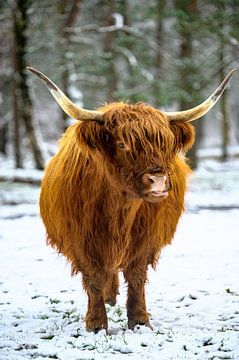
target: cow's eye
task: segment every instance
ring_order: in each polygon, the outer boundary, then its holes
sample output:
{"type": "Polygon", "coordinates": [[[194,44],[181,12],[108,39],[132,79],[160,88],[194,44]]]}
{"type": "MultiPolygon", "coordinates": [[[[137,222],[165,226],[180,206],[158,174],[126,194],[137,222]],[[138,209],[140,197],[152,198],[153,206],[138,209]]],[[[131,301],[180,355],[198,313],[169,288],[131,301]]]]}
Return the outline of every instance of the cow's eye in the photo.
{"type": "Polygon", "coordinates": [[[105,136],[105,140],[107,144],[109,141],[109,136],[106,132],[105,136]]]}
{"type": "Polygon", "coordinates": [[[125,144],[122,142],[121,141],[118,145],[118,146],[120,149],[124,149],[125,148],[125,144]]]}

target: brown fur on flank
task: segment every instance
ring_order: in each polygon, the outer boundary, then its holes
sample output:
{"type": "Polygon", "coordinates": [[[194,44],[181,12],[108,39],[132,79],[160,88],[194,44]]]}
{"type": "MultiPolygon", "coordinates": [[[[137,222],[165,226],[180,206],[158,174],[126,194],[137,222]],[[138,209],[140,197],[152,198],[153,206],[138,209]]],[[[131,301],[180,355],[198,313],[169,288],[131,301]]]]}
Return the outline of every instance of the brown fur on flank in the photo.
{"type": "Polygon", "coordinates": [[[100,109],[104,114],[104,125],[94,121],[78,122],[69,127],[60,142],[59,150],[47,166],[41,188],[40,205],[41,215],[46,228],[48,243],[65,256],[71,264],[73,274],[82,273],[83,285],[88,295],[88,310],[86,316],[86,329],[95,331],[108,327],[104,302],[114,305],[118,291],[118,272],[123,271],[128,287],[127,309],[128,325],[133,329],[136,324],[144,324],[150,326],[145,301],[144,285],[147,278],[147,268],[149,264],[155,266],[159,258],[161,249],[172,241],[180,215],[184,209],[184,196],[186,184],[186,178],[190,171],[180,153],[191,147],[195,138],[192,125],[180,123],[169,123],[165,115],[158,110],[142,103],[131,105],[116,102],[100,109]],[[155,201],[142,195],[142,184],[137,180],[145,173],[155,171],[166,174],[170,187],[168,196],[161,201],[155,201]]]}

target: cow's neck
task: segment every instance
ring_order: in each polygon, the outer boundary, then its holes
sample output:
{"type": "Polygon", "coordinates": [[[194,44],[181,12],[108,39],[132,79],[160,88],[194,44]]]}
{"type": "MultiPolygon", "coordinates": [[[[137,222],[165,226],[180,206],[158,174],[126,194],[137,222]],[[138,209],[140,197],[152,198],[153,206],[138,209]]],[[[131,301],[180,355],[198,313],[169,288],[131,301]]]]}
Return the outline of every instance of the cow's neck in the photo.
{"type": "Polygon", "coordinates": [[[102,192],[101,199],[99,199],[99,203],[102,209],[107,209],[107,213],[102,214],[107,222],[111,233],[119,231],[122,234],[126,234],[131,228],[136,215],[139,208],[143,201],[144,200],[138,199],[133,199],[128,196],[126,192],[122,191],[111,186],[108,182],[104,182],[103,186],[104,188],[102,192]]]}

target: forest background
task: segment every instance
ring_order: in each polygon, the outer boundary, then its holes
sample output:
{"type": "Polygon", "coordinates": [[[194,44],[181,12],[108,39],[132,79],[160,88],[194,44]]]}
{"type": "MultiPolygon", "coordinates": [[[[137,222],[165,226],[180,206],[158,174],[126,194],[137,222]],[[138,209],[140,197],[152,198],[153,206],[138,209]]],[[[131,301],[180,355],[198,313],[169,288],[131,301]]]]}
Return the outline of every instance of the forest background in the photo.
{"type": "MultiPolygon", "coordinates": [[[[113,1],[99,0],[0,0],[0,161],[11,159],[16,168],[23,168],[30,165],[38,169],[43,169],[48,158],[54,153],[57,140],[71,122],[58,107],[44,86],[26,70],[26,66],[33,66],[45,73],[76,103],[90,109],[94,109],[106,102],[121,100],[131,102],[143,101],[164,110],[182,110],[193,107],[209,96],[231,69],[238,66],[239,58],[239,0],[233,0],[173,0],[117,0],[113,1]]],[[[217,156],[224,161],[231,155],[231,147],[237,148],[239,141],[239,113],[237,83],[237,75],[216,106],[204,119],[195,122],[197,136],[195,145],[189,154],[191,166],[195,168],[198,162],[200,148],[218,148],[217,156]]],[[[238,150],[232,155],[238,155],[238,150]]]]}

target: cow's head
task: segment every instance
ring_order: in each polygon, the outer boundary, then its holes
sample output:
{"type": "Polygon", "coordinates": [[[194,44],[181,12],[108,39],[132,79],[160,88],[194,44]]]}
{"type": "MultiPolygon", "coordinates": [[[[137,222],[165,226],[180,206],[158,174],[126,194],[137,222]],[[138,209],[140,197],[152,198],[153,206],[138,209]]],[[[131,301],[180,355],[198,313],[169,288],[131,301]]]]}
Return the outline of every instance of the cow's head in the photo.
{"type": "Polygon", "coordinates": [[[44,81],[58,103],[69,116],[82,121],[76,129],[79,141],[86,151],[90,152],[92,158],[102,156],[106,165],[108,174],[119,188],[133,198],[142,198],[151,202],[157,202],[166,198],[171,187],[170,178],[172,160],[178,152],[188,150],[194,142],[194,132],[190,122],[203,116],[211,109],[220,97],[227,85],[235,69],[230,72],[225,79],[211,96],[201,104],[189,110],[176,112],[164,112],[142,103],[132,105],[121,103],[115,103],[107,105],[97,111],[91,111],[80,108],[71,102],[51,80],[36,69],[28,68],[44,81]]]}

